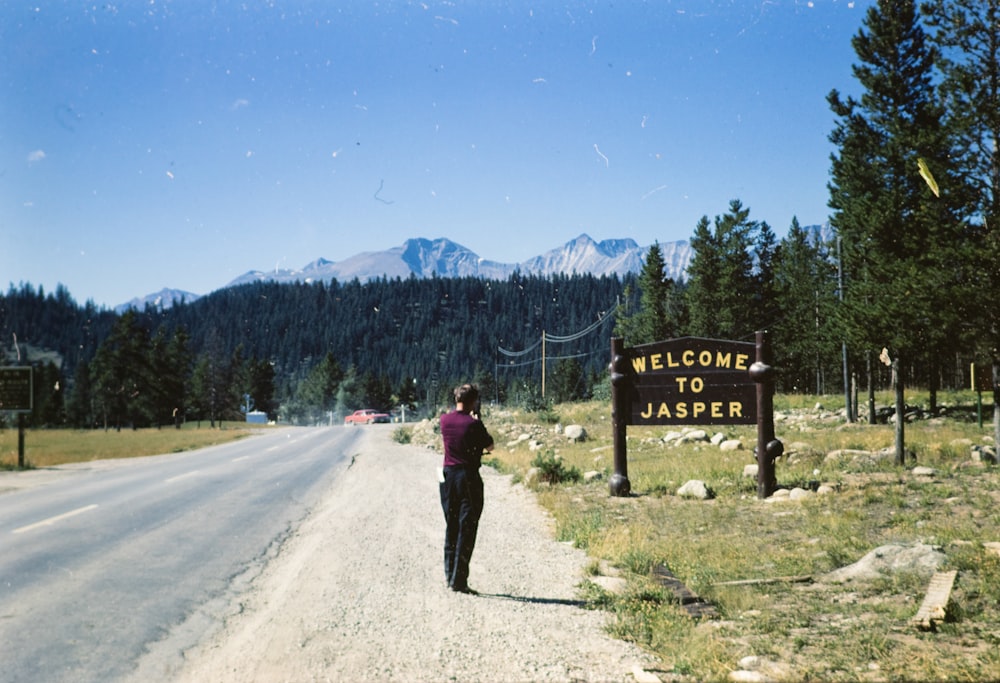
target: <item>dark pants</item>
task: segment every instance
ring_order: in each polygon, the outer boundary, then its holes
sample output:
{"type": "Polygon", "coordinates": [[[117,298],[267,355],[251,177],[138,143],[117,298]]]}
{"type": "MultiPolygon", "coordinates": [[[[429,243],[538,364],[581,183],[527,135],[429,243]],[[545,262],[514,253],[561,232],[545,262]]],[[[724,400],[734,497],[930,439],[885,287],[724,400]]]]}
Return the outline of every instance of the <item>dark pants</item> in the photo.
{"type": "Polygon", "coordinates": [[[444,563],[446,580],[452,589],[461,590],[468,588],[469,565],[477,537],[478,526],[484,504],[484,493],[483,482],[477,469],[458,467],[447,467],[444,472],[444,482],[440,484],[440,497],[446,523],[444,551],[444,563]]]}

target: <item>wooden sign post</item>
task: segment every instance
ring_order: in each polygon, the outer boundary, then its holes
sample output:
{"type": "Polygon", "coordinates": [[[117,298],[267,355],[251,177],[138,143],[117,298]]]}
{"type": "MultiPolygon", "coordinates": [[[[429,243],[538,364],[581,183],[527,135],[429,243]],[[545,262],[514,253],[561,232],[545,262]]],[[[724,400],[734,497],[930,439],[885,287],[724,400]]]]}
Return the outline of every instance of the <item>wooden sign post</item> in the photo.
{"type": "Polygon", "coordinates": [[[977,396],[977,419],[979,428],[983,428],[982,407],[982,394],[985,392],[989,393],[994,391],[992,376],[989,372],[977,372],[976,364],[972,363],[970,367],[970,382],[972,390],[976,392],[977,396]]]}
{"type": "Polygon", "coordinates": [[[775,439],[773,423],[773,370],[765,332],[757,332],[756,344],[689,337],[625,348],[621,338],[613,338],[611,342],[612,421],[615,470],[610,481],[611,496],[627,496],[631,492],[627,474],[626,429],[628,425],[758,424],[758,498],[767,498],[775,490],[774,462],[783,450],[781,442],[775,439]]]}

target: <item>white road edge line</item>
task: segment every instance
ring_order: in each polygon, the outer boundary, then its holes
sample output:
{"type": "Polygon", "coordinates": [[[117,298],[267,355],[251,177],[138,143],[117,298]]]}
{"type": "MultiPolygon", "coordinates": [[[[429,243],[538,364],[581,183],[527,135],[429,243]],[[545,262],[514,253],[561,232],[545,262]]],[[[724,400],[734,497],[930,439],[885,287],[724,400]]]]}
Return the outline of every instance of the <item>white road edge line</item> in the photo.
{"type": "Polygon", "coordinates": [[[201,470],[194,470],[165,480],[164,479],[165,483],[171,483],[175,481],[187,478],[198,474],[201,470]]]}
{"type": "Polygon", "coordinates": [[[49,526],[57,522],[97,508],[97,503],[87,506],[31,524],[14,530],[10,533],[17,534],[22,533],[45,526],[49,526]]]}

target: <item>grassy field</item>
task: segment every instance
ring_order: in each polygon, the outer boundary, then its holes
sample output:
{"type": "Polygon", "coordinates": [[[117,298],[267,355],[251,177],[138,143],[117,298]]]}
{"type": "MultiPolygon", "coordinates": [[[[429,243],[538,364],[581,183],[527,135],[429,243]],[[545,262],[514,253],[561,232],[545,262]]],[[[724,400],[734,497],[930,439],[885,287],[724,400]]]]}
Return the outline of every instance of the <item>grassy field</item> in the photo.
{"type": "MultiPolygon", "coordinates": [[[[241,438],[251,433],[245,422],[222,423],[222,428],[209,428],[207,422],[199,429],[192,423],[179,430],[174,428],[127,430],[118,431],[112,430],[27,430],[25,434],[25,467],[47,467],[55,465],[106,459],[126,458],[188,451],[241,438]]],[[[0,469],[11,469],[16,467],[18,460],[18,431],[16,427],[0,430],[0,469]]],[[[255,425],[258,430],[264,427],[255,425]]]]}
{"type": "MultiPolygon", "coordinates": [[[[610,498],[607,480],[613,469],[610,414],[606,404],[559,405],[549,414],[521,416],[499,411],[484,416],[499,443],[494,464],[519,480],[540,456],[557,458],[566,471],[603,471],[603,481],[536,486],[539,499],[555,518],[558,537],[588,551],[594,572],[609,564],[629,580],[626,592],[613,594],[584,583],[590,603],[613,614],[611,633],[658,654],[664,663],[661,673],[684,674],[698,680],[724,680],[745,656],[757,656],[772,680],[872,681],[893,680],[1000,680],[1000,557],[983,544],[1000,541],[1000,473],[995,465],[971,464],[970,444],[992,443],[989,416],[981,430],[975,418],[975,394],[940,397],[941,403],[964,407],[958,419],[920,421],[906,425],[906,446],[917,454],[916,464],[936,469],[934,477],[917,476],[888,460],[828,461],[826,454],[837,449],[876,451],[894,446],[893,426],[846,425],[827,411],[815,411],[816,402],[837,409],[840,397],[776,397],[776,432],[790,454],[777,463],[778,487],[830,485],[835,492],[800,501],[776,503],[757,500],[755,478],[743,476],[744,466],[753,462],[755,427],[710,429],[741,440],[745,449],[726,452],[708,444],[667,447],[659,440],[670,428],[628,428],[628,470],[633,496],[610,498]],[[852,563],[883,544],[918,542],[942,547],[947,559],[943,570],[958,570],[947,621],[934,632],[921,632],[910,624],[928,588],[928,576],[902,572],[868,583],[832,584],[820,580],[824,574],[852,563]],[[656,564],[666,565],[683,583],[716,608],[718,619],[693,620],[650,575],[656,564]],[[690,479],[704,480],[715,494],[708,502],[678,498],[675,490],[690,479]],[[590,437],[582,444],[570,444],[554,434],[553,421],[584,424],[590,437]],[[503,448],[527,432],[543,445],[531,452],[526,441],[503,448]]],[[[918,405],[927,397],[907,396],[907,403],[918,405]]],[[[892,397],[880,396],[879,405],[886,405],[892,397]]]]}

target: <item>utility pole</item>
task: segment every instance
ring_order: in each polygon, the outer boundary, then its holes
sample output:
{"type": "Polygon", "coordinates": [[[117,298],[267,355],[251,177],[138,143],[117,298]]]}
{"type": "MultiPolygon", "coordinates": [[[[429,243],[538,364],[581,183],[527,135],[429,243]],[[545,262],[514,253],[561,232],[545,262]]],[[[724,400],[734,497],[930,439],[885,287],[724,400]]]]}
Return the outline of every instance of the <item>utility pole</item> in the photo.
{"type": "Polygon", "coordinates": [[[541,370],[541,396],[544,400],[545,396],[546,368],[546,349],[545,345],[546,341],[546,335],[543,329],[541,340],[542,357],[541,370]]]}
{"type": "MultiPolygon", "coordinates": [[[[842,369],[847,423],[853,423],[855,419],[851,397],[851,384],[849,375],[847,346],[846,341],[842,341],[842,369]]],[[[844,298],[844,290],[841,237],[838,234],[837,239],[838,263],[838,293],[841,304],[843,304],[844,298]]]]}

